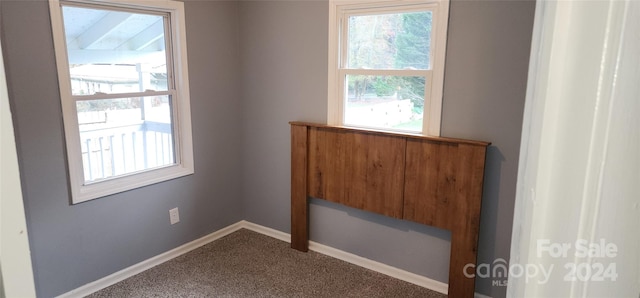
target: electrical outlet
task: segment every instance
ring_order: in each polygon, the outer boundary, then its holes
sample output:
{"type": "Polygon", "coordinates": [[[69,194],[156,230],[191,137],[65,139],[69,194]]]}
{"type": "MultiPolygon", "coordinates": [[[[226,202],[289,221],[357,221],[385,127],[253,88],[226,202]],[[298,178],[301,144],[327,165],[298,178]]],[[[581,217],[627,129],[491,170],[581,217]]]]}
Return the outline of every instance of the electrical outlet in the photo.
{"type": "Polygon", "coordinates": [[[170,210],[169,211],[170,221],[171,225],[178,223],[180,221],[179,216],[179,210],[177,207],[170,210]]]}

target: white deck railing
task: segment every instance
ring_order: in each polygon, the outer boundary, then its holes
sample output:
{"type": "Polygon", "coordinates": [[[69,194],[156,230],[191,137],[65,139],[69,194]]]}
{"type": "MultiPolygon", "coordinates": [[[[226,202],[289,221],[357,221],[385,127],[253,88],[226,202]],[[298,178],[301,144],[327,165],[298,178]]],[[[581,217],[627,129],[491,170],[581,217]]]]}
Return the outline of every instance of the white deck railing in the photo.
{"type": "Polygon", "coordinates": [[[174,164],[175,160],[171,124],[151,121],[143,121],[135,124],[83,130],[80,134],[85,182],[91,182],[116,176],[123,175],[158,167],[174,164]]]}

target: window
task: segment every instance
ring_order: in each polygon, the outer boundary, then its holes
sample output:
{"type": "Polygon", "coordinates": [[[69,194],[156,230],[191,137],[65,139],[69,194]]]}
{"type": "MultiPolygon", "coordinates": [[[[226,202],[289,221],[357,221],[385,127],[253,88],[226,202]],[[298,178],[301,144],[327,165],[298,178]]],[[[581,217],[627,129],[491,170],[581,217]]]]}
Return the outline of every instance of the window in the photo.
{"type": "Polygon", "coordinates": [[[191,174],[193,173],[193,163],[183,2],[173,1],[130,1],[50,0],[50,7],[64,122],[72,197],[72,202],[76,203],[191,174]]]}
{"type": "Polygon", "coordinates": [[[329,124],[388,130],[439,136],[440,132],[440,124],[448,11],[448,0],[438,1],[415,2],[401,1],[368,3],[332,4],[330,16],[329,69],[329,95],[328,116],[329,124]]]}

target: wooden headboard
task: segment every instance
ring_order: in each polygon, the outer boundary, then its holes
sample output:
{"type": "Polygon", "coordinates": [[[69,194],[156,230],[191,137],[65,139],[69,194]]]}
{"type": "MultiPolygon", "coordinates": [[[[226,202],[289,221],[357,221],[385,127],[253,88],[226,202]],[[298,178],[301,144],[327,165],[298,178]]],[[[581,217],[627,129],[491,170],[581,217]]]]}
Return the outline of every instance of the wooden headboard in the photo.
{"type": "Polygon", "coordinates": [[[308,251],[308,198],[313,197],[397,218],[433,226],[451,231],[451,246],[448,296],[453,297],[474,297],[474,279],[465,277],[463,269],[466,264],[476,264],[477,247],[486,149],[489,143],[485,142],[384,132],[299,122],[291,122],[291,247],[301,251],[308,251]]]}

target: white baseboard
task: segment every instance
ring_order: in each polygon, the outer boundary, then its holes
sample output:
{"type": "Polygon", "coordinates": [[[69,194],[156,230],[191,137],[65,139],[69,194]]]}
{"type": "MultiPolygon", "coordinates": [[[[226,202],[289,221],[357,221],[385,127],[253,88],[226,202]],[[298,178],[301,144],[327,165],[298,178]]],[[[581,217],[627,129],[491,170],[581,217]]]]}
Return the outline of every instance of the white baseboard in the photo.
{"type": "Polygon", "coordinates": [[[58,298],[67,298],[84,297],[135,275],[177,257],[207,244],[243,228],[243,221],[240,221],[210,234],[180,246],[176,248],[131,266],[95,281],[58,296],[58,298]]]}
{"type": "MultiPolygon", "coordinates": [[[[165,262],[198,248],[243,228],[283,241],[290,243],[291,238],[290,234],[243,220],[198,239],[119,271],[66,293],[57,297],[60,298],[67,298],[84,297],[165,262]]],[[[311,250],[338,259],[417,285],[440,293],[447,294],[448,284],[438,281],[365,258],[315,242],[309,241],[309,248],[311,250]]],[[[476,293],[474,297],[481,298],[492,298],[490,297],[476,293]]]]}
{"type": "MultiPolygon", "coordinates": [[[[387,275],[391,277],[411,283],[443,294],[448,294],[448,284],[406,271],[375,261],[365,258],[328,246],[313,241],[309,241],[309,249],[316,252],[365,268],[387,275]]],[[[283,241],[290,243],[291,235],[286,233],[250,222],[242,221],[242,228],[254,231],[271,237],[283,241]]],[[[490,296],[484,295],[476,292],[474,295],[475,298],[493,298],[490,296]]]]}
{"type": "MultiPolygon", "coordinates": [[[[316,252],[362,267],[393,277],[440,293],[447,294],[448,288],[448,284],[406,271],[378,262],[365,258],[337,249],[313,241],[309,241],[309,249],[316,252]]],[[[250,230],[290,243],[291,235],[286,233],[249,222],[245,222],[243,227],[250,230]]]]}
{"type": "Polygon", "coordinates": [[[290,243],[291,241],[291,235],[287,233],[260,225],[243,220],[240,222],[243,228],[274,238],[282,241],[290,243]]]}

